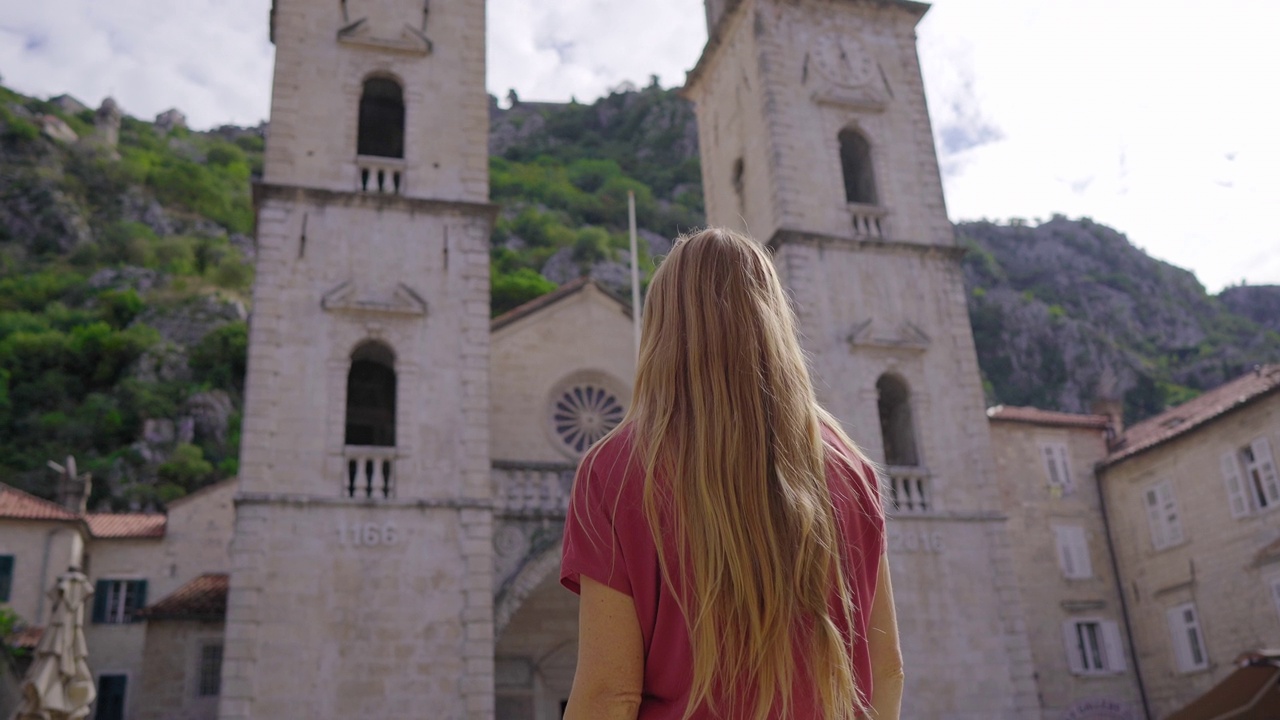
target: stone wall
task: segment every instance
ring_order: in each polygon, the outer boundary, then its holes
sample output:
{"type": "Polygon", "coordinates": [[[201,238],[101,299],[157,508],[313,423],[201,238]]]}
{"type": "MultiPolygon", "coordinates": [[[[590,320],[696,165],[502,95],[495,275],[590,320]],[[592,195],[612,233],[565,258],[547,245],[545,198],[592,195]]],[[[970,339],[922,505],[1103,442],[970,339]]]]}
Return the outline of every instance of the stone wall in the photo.
{"type": "Polygon", "coordinates": [[[490,399],[491,451],[493,460],[572,463],[579,457],[558,438],[551,425],[551,406],[556,392],[572,381],[597,382],[608,388],[624,406],[629,406],[636,355],[632,322],[623,306],[592,284],[540,311],[496,330],[492,336],[492,382],[490,399]]]}
{"type": "Polygon", "coordinates": [[[201,652],[204,645],[222,645],[224,628],[222,622],[207,622],[172,620],[147,622],[143,671],[134,717],[140,720],[213,720],[217,714],[218,695],[200,695],[201,652]]]}
{"type": "Polygon", "coordinates": [[[1267,437],[1274,455],[1280,448],[1280,395],[1273,394],[1234,411],[1164,445],[1103,469],[1103,487],[1130,611],[1143,679],[1155,714],[1161,718],[1205,692],[1234,669],[1233,660],[1243,652],[1280,646],[1280,610],[1269,583],[1280,580],[1280,554],[1267,548],[1280,539],[1280,514],[1272,508],[1233,519],[1221,464],[1221,455],[1267,437]],[[1166,611],[1188,602],[1195,604],[1208,661],[1207,669],[1185,673],[1178,670],[1166,611]],[[1160,551],[1154,545],[1144,495],[1155,483],[1167,480],[1172,484],[1184,541],[1160,551]]]}
{"type": "Polygon", "coordinates": [[[54,586],[58,577],[71,566],[80,566],[84,543],[82,531],[76,522],[15,519],[2,519],[0,523],[0,555],[11,555],[14,559],[8,606],[22,619],[31,625],[42,625],[47,622],[52,608],[45,594],[54,586]]]}
{"type": "Polygon", "coordinates": [[[1061,717],[1083,701],[1107,700],[1125,708],[1132,719],[1141,717],[1141,705],[1116,578],[1110,558],[1093,468],[1106,454],[1104,431],[1100,428],[1077,428],[992,420],[990,424],[998,478],[1012,544],[1012,555],[1026,609],[1026,621],[1040,702],[1047,718],[1061,717]],[[1117,623],[1123,648],[1123,671],[1073,674],[1065,645],[1063,624],[1073,619],[1089,619],[1117,623]],[[1087,541],[1091,578],[1067,579],[1060,562],[1054,526],[1082,527],[1087,541]],[[1070,489],[1063,491],[1052,486],[1043,451],[1045,444],[1066,446],[1071,479],[1070,489]]]}

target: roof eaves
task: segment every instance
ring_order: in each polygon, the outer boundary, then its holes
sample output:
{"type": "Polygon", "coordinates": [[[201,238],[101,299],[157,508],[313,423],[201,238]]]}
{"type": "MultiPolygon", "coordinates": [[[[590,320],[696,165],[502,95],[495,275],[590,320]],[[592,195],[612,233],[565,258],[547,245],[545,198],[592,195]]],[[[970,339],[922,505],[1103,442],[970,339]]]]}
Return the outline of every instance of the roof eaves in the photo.
{"type": "Polygon", "coordinates": [[[1143,444],[1132,447],[1119,446],[1117,450],[1099,463],[1101,469],[1110,468],[1183,437],[1192,431],[1210,424],[1226,416],[1280,392],[1280,384],[1276,384],[1259,392],[1249,395],[1234,403],[1216,412],[1186,423],[1170,433],[1143,444]]]}

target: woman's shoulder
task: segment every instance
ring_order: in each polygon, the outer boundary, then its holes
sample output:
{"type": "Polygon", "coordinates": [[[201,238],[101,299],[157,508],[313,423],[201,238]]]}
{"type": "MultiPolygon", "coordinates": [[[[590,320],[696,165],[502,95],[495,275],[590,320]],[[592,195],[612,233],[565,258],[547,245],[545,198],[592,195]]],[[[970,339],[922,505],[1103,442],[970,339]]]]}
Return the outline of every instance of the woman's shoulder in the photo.
{"type": "Polygon", "coordinates": [[[629,423],[619,427],[589,449],[580,462],[578,470],[578,481],[617,487],[629,476],[633,474],[638,465],[636,457],[633,429],[629,423]]]}

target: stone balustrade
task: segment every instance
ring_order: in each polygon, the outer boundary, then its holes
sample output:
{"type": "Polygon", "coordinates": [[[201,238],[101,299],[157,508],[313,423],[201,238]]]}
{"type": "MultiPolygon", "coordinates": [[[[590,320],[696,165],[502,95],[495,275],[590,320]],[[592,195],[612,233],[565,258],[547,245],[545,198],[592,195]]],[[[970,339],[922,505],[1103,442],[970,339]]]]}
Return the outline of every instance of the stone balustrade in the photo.
{"type": "Polygon", "coordinates": [[[887,227],[887,213],[883,208],[874,205],[850,204],[848,206],[855,238],[863,239],[884,239],[888,236],[887,227]]]}
{"type": "Polygon", "coordinates": [[[931,490],[931,477],[926,469],[919,467],[889,467],[885,469],[886,476],[882,478],[883,500],[886,512],[891,515],[911,515],[924,514],[936,511],[931,490]]]}
{"type": "Polygon", "coordinates": [[[576,466],[570,464],[493,461],[492,466],[492,477],[496,510],[500,514],[512,516],[548,516],[563,517],[567,510],[576,466]]]}
{"type": "Polygon", "coordinates": [[[406,165],[404,160],[400,159],[361,155],[357,157],[359,191],[368,193],[403,194],[404,190],[405,170],[406,165]]]}
{"type": "Polygon", "coordinates": [[[345,451],[345,461],[342,492],[345,497],[358,498],[381,498],[386,499],[395,497],[395,479],[394,468],[396,456],[396,448],[375,446],[346,446],[345,451]]]}

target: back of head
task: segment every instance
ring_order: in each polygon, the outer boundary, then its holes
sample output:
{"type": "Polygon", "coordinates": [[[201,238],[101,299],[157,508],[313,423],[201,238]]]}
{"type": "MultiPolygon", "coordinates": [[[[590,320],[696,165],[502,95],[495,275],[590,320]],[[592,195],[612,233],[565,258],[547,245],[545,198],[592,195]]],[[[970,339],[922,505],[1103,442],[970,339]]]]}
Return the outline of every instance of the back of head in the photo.
{"type": "Polygon", "coordinates": [[[684,594],[677,594],[689,626],[695,662],[690,714],[701,704],[734,700],[716,697],[717,682],[757,689],[743,706],[726,708],[730,717],[763,718],[772,710],[787,713],[802,657],[829,718],[851,718],[859,707],[849,654],[838,626],[847,627],[852,607],[840,554],[839,532],[826,478],[826,452],[856,452],[823,444],[822,425],[844,437],[817,404],[789,304],[771,259],[757,243],[726,229],[711,228],[679,240],[654,275],[645,304],[640,358],[629,421],[646,468],[645,511],[655,538],[672,538],[678,552],[662,559],[665,577],[683,577],[684,594]]]}

